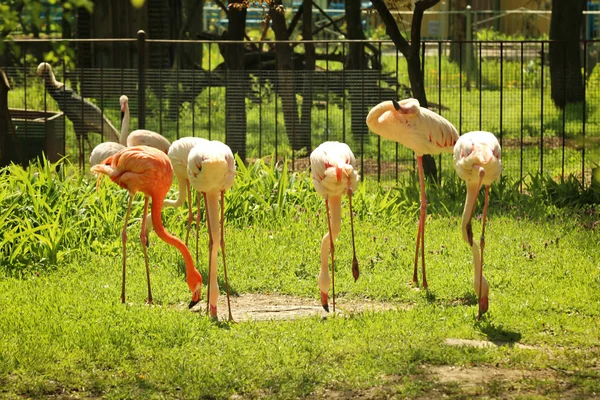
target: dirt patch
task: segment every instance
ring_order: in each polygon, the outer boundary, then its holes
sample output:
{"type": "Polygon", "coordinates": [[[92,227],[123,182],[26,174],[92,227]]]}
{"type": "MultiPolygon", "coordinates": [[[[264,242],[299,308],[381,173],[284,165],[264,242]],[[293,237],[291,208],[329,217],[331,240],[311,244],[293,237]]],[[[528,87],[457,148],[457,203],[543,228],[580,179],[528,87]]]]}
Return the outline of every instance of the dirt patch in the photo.
{"type": "Polygon", "coordinates": [[[462,366],[429,366],[424,369],[424,373],[431,376],[439,382],[444,384],[453,383],[458,383],[463,387],[478,387],[484,384],[488,384],[492,381],[501,381],[512,382],[530,379],[541,380],[557,379],[557,372],[550,370],[526,370],[506,369],[489,366],[461,367],[462,366]]]}
{"type": "MultiPolygon", "coordinates": [[[[234,320],[238,322],[251,320],[255,321],[274,320],[288,320],[318,316],[323,317],[333,314],[333,312],[327,313],[316,299],[304,298],[293,296],[277,294],[243,294],[239,296],[231,296],[231,307],[234,320]]],[[[380,312],[395,309],[408,309],[409,305],[405,306],[373,301],[365,299],[350,299],[338,298],[336,302],[336,315],[349,315],[364,312],[380,312]]],[[[220,295],[218,303],[219,320],[227,320],[228,315],[226,297],[225,295],[220,295]]],[[[204,302],[202,306],[198,305],[193,310],[197,312],[204,312],[206,306],[204,302]]],[[[330,300],[330,310],[332,310],[331,298],[330,300]]]]}
{"type": "Polygon", "coordinates": [[[536,346],[526,345],[518,343],[497,341],[474,340],[464,339],[446,338],[444,344],[451,346],[462,346],[478,348],[490,348],[503,346],[514,347],[522,349],[535,350],[541,350],[541,348],[536,346]]]}

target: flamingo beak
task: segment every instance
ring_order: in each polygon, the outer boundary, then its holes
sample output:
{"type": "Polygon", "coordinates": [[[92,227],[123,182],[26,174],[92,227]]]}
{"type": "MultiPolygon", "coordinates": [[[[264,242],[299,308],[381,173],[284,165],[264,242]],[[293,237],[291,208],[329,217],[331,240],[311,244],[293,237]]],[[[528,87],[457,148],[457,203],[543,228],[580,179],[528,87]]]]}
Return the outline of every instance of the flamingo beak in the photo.
{"type": "Polygon", "coordinates": [[[343,172],[341,168],[340,167],[336,167],[336,176],[338,183],[341,183],[342,179],[342,176],[343,172]]]}
{"type": "Polygon", "coordinates": [[[190,309],[200,302],[201,294],[201,288],[198,288],[197,290],[193,292],[192,299],[188,306],[188,309],[190,309]]]}
{"type": "Polygon", "coordinates": [[[394,107],[396,111],[400,111],[400,107],[401,108],[399,104],[396,100],[393,99],[391,100],[394,107]]]}
{"type": "Polygon", "coordinates": [[[321,292],[321,302],[323,309],[327,312],[329,312],[328,299],[328,294],[323,292],[321,292]]]}
{"type": "Polygon", "coordinates": [[[477,320],[480,320],[484,313],[486,313],[488,309],[488,297],[482,297],[479,301],[479,309],[478,316],[477,320]]]}

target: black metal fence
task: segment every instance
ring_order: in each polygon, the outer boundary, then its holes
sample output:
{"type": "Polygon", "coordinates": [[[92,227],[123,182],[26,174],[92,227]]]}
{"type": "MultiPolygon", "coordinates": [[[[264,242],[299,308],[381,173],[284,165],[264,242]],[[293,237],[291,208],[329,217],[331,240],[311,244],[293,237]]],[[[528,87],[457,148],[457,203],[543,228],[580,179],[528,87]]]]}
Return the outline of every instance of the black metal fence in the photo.
{"type": "MultiPolygon", "coordinates": [[[[233,148],[244,149],[246,160],[269,156],[277,160],[288,158],[296,171],[307,168],[310,149],[292,150],[299,137],[309,134],[312,149],[327,139],[347,142],[359,160],[364,178],[388,182],[397,181],[414,171],[414,155],[409,149],[368,132],[365,122],[366,112],[381,100],[410,97],[406,60],[390,41],[314,41],[317,55],[316,70],[303,71],[303,41],[286,42],[297,49],[292,71],[277,71],[273,42],[255,42],[252,49],[262,51],[248,52],[245,71],[226,69],[219,49],[233,42],[145,40],[141,39],[55,41],[77,50],[77,54],[89,53],[93,67],[70,67],[70,61],[63,58],[52,63],[58,80],[73,88],[85,98],[97,104],[116,128],[120,129],[119,96],[128,95],[132,117],[130,130],[141,127],[159,132],[171,140],[186,136],[196,136],[225,141],[233,148]],[[366,69],[350,70],[347,65],[350,45],[366,45],[370,57],[366,69]],[[182,49],[192,60],[199,60],[193,68],[181,68],[164,61],[175,48],[182,49]],[[231,96],[244,97],[244,109],[231,110],[231,96]],[[117,56],[126,67],[113,68],[110,61],[117,56]],[[304,99],[311,99],[312,107],[302,107],[304,99]],[[237,112],[246,118],[230,118],[237,112]],[[309,108],[310,123],[305,122],[309,108]]],[[[570,174],[589,183],[591,169],[600,163],[600,74],[595,67],[600,51],[600,41],[581,41],[585,102],[556,108],[550,96],[551,82],[548,61],[550,41],[473,42],[423,41],[422,62],[426,91],[431,108],[451,121],[461,133],[476,130],[487,130],[497,135],[503,148],[504,174],[512,178],[523,178],[540,172],[560,179],[570,174]]],[[[35,70],[41,59],[31,58],[32,51],[51,42],[42,40],[14,42],[20,50],[16,65],[3,65],[13,88],[9,95],[9,108],[42,111],[58,111],[58,105],[46,90],[35,70]]],[[[64,118],[64,153],[75,162],[77,158],[77,148],[72,123],[64,118]]],[[[437,157],[439,173],[443,176],[453,171],[451,154],[437,157]]],[[[18,127],[17,142],[26,147],[30,129],[27,120],[18,127]]],[[[92,146],[104,140],[100,135],[90,134],[92,146]]]]}

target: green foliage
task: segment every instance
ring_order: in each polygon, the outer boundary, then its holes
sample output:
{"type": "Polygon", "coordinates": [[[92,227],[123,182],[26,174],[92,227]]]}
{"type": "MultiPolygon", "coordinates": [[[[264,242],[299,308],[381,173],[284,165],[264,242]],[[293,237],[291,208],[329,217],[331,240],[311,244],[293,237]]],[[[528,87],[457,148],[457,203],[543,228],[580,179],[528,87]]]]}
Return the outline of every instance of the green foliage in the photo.
{"type": "MultiPolygon", "coordinates": [[[[503,180],[492,186],[484,271],[490,283],[490,311],[481,322],[475,322],[476,306],[472,286],[472,255],[460,234],[460,216],[464,199],[464,184],[457,178],[445,179],[440,187],[428,183],[429,213],[425,237],[429,290],[410,289],[419,196],[417,182],[412,178],[390,187],[361,183],[354,197],[357,251],[362,277],[354,284],[350,271],[351,253],[348,215],[344,211],[342,231],[336,243],[336,288],[338,307],[363,298],[386,302],[390,309],[286,321],[215,324],[181,304],[189,295],[176,250],[150,235],[149,254],[155,306],[145,306],[146,282],[139,242],[135,240],[140,227],[141,203],[139,195],[132,213],[128,256],[127,305],[120,304],[121,251],[120,232],[128,196],[125,190],[103,178],[98,186],[64,161],[54,165],[43,161],[25,169],[10,165],[0,173],[0,247],[2,262],[0,276],[0,395],[7,398],[64,396],[126,398],[330,397],[337,392],[353,397],[377,392],[383,397],[432,397],[442,391],[455,399],[482,396],[507,398],[524,392],[556,397],[593,397],[600,391],[597,367],[600,278],[596,254],[599,243],[596,205],[586,203],[594,199],[575,183],[532,177],[523,182],[503,180]],[[469,388],[442,384],[427,372],[435,365],[461,368],[495,366],[492,372],[524,371],[524,378],[505,385],[492,381],[471,393],[469,388]],[[508,342],[503,346],[484,348],[447,346],[446,338],[508,342]],[[526,377],[540,371],[561,381],[555,387],[526,377]]],[[[288,161],[277,165],[263,158],[247,166],[239,163],[235,186],[227,193],[226,230],[229,281],[235,293],[277,293],[316,298],[320,242],[327,229],[323,201],[314,191],[308,172],[290,173],[288,161]]],[[[182,238],[186,211],[168,208],[162,214],[169,231],[182,238]]],[[[206,271],[206,229],[202,226],[199,271],[206,271]]],[[[474,223],[476,232],[481,205],[479,201],[474,223]]]]}

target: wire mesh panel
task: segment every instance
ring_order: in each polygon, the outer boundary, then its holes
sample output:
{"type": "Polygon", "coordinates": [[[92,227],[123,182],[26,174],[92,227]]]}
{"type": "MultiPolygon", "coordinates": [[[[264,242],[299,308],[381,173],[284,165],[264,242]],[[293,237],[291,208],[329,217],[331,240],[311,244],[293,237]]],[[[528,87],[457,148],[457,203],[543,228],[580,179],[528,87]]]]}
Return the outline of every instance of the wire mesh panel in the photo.
{"type": "MultiPolygon", "coordinates": [[[[130,121],[126,133],[141,126],[161,134],[171,141],[186,136],[196,136],[225,142],[248,161],[265,156],[278,161],[289,159],[294,170],[307,169],[309,152],[324,141],[334,140],[348,143],[356,155],[363,177],[368,180],[395,182],[406,178],[415,171],[414,152],[369,132],[365,122],[368,111],[382,100],[409,98],[411,92],[406,60],[391,41],[314,41],[316,69],[304,70],[307,61],[303,41],[286,42],[292,51],[292,61],[282,68],[273,42],[243,43],[243,68],[231,69],[221,53],[231,42],[207,41],[121,40],[95,47],[92,39],[85,42],[94,54],[92,67],[73,66],[68,58],[52,63],[56,79],[98,108],[104,118],[121,133],[120,95],[129,97],[130,121]],[[133,67],[115,68],[108,62],[111,52],[128,54],[133,67]],[[156,62],[144,61],[144,55],[169,54],[171,58],[156,62]],[[358,47],[364,57],[358,66],[348,62],[358,47]],[[141,62],[136,65],[134,54],[139,54],[141,62]]],[[[514,179],[525,179],[540,172],[560,179],[570,174],[582,179],[600,160],[598,145],[600,117],[596,105],[600,100],[599,75],[593,55],[600,47],[600,42],[582,41],[585,101],[558,108],[554,102],[549,62],[550,41],[510,42],[491,41],[477,42],[423,41],[421,49],[421,61],[425,90],[430,108],[448,119],[462,133],[475,130],[486,130],[496,134],[503,148],[504,175],[514,179]]],[[[39,61],[28,55],[29,41],[15,41],[23,50],[18,64],[4,67],[13,87],[9,95],[10,108],[60,112],[60,106],[36,72],[39,61]]],[[[78,158],[78,143],[73,120],[65,111],[64,140],[66,154],[74,163],[78,158]]],[[[453,174],[452,155],[435,157],[441,178],[453,174]]],[[[89,144],[83,145],[84,161],[93,146],[110,138],[102,133],[88,133],[89,144]]],[[[62,41],[74,47],[82,43],[62,41]]]]}

